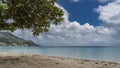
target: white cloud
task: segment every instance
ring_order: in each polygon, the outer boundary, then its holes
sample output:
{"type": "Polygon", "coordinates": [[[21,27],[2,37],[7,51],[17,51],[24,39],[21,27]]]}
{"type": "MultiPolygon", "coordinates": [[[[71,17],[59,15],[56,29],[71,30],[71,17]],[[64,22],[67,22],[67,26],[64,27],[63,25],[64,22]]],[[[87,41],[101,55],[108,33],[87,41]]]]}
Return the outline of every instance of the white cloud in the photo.
{"type": "Polygon", "coordinates": [[[104,3],[112,1],[116,1],[114,0],[98,0],[99,2],[104,3]]]}
{"type": "Polygon", "coordinates": [[[114,32],[114,30],[101,26],[97,27],[92,27],[94,26],[90,25],[87,23],[83,25],[80,25],[78,22],[74,21],[75,22],[71,22],[63,24],[56,26],[55,25],[51,25],[50,31],[48,33],[44,33],[40,34],[41,35],[37,37],[37,38],[33,36],[32,35],[30,30],[18,30],[13,33],[13,34],[18,36],[22,38],[29,39],[30,41],[30,39],[39,44],[44,45],[51,45],[66,46],[64,45],[69,46],[75,45],[78,46],[86,46],[93,45],[91,46],[95,45],[93,44],[102,43],[98,45],[104,45],[102,44],[106,45],[104,44],[108,45],[114,42],[117,42],[117,40],[114,40],[114,36],[113,38],[112,36],[114,32]]]}
{"type": "Polygon", "coordinates": [[[71,0],[71,2],[75,2],[76,3],[80,1],[81,0],[71,0]]]}
{"type": "MultiPolygon", "coordinates": [[[[55,4],[59,7],[64,10],[65,14],[64,17],[65,19],[66,20],[59,25],[55,26],[56,25],[51,25],[50,29],[48,33],[41,33],[40,36],[36,37],[32,36],[32,34],[30,30],[16,30],[13,34],[19,37],[24,38],[30,40],[32,40],[37,43],[41,45],[48,46],[94,46],[111,45],[118,45],[120,41],[120,37],[118,37],[120,33],[120,28],[119,26],[115,27],[114,25],[114,27],[108,26],[104,25],[106,26],[99,26],[93,27],[95,26],[88,24],[90,23],[87,23],[83,25],[79,24],[79,22],[75,21],[71,22],[68,20],[69,16],[69,13],[61,6],[57,4],[55,4]]],[[[105,7],[109,5],[109,4],[105,6],[102,6],[97,9],[98,13],[100,13],[100,17],[99,18],[104,21],[108,24],[110,24],[111,22],[112,20],[112,25],[113,24],[117,24],[115,23],[120,24],[114,21],[115,20],[108,19],[116,15],[113,14],[118,13],[116,10],[112,15],[111,9],[114,9],[112,8],[107,8],[105,7]],[[101,17],[104,17],[104,12],[106,16],[105,19],[101,17]],[[110,15],[107,13],[111,13],[110,15]]],[[[113,3],[115,3],[114,1],[113,3]]]]}
{"type": "Polygon", "coordinates": [[[99,6],[97,10],[98,13],[100,14],[99,19],[101,20],[106,24],[116,25],[120,25],[120,0],[118,0],[113,2],[112,2],[104,6],[99,6]]]}
{"type": "Polygon", "coordinates": [[[63,10],[64,14],[63,17],[65,22],[69,22],[68,18],[69,20],[69,13],[66,11],[68,10],[66,10],[60,5],[56,3],[55,4],[56,6],[63,10]]]}

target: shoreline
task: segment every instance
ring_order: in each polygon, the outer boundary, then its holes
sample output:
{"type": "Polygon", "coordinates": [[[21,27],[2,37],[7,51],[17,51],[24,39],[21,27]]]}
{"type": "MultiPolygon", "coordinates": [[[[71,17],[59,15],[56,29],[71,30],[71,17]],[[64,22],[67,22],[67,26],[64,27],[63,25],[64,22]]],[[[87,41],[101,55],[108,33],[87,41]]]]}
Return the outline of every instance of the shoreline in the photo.
{"type": "Polygon", "coordinates": [[[70,58],[64,57],[48,56],[44,55],[30,54],[24,54],[12,53],[8,53],[0,52],[0,68],[120,68],[120,63],[114,62],[103,61],[97,60],[82,59],[70,58]]]}

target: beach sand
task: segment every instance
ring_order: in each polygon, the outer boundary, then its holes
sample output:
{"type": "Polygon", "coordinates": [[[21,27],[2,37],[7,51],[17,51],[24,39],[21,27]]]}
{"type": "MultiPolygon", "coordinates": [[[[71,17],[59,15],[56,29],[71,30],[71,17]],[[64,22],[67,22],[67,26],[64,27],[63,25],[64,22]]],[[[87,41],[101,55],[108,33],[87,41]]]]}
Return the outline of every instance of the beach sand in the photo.
{"type": "Polygon", "coordinates": [[[51,56],[39,55],[23,54],[7,53],[0,53],[0,68],[120,68],[120,63],[112,62],[103,61],[95,60],[77,59],[73,58],[69,58],[59,57],[51,56]]]}

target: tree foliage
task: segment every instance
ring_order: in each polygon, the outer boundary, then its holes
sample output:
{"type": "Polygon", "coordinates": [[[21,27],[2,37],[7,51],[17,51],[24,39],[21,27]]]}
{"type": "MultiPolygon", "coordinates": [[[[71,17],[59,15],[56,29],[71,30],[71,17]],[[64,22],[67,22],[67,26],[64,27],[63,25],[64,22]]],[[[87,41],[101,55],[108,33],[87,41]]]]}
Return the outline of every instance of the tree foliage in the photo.
{"type": "Polygon", "coordinates": [[[64,13],[63,12],[60,8],[56,7],[55,4],[56,0],[0,0],[0,30],[8,30],[13,31],[17,29],[28,29],[32,30],[34,36],[35,34],[36,36],[40,34],[39,33],[43,32],[47,32],[49,30],[51,22],[52,23],[56,25],[60,23],[63,19],[63,17],[62,17],[64,13]]]}

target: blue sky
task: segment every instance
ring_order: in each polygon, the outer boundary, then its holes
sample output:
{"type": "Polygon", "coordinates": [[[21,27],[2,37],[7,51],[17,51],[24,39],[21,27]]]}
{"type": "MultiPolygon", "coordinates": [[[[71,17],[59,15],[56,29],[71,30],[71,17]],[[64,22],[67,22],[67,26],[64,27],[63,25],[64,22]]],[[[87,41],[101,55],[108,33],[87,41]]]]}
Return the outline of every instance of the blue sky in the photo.
{"type": "Polygon", "coordinates": [[[62,5],[70,14],[69,19],[71,21],[77,20],[76,21],[80,22],[80,24],[84,24],[88,22],[89,22],[89,24],[96,26],[100,25],[103,23],[99,20],[98,19],[99,14],[93,10],[97,8],[98,8],[99,5],[104,5],[108,3],[108,2],[103,3],[96,0],[92,1],[94,0],[77,0],[77,3],[76,0],[75,1],[75,2],[71,0],[58,0],[58,4],[62,5]]]}
{"type": "Polygon", "coordinates": [[[34,37],[32,34],[31,30],[19,30],[19,29],[12,33],[15,35],[21,38],[28,39],[28,40],[32,40],[36,43],[45,46],[116,46],[120,45],[120,0],[58,0],[58,1],[55,5],[64,11],[64,16],[63,16],[65,19],[61,24],[56,26],[52,24],[48,32],[46,33],[41,33],[38,37],[34,37]]]}

